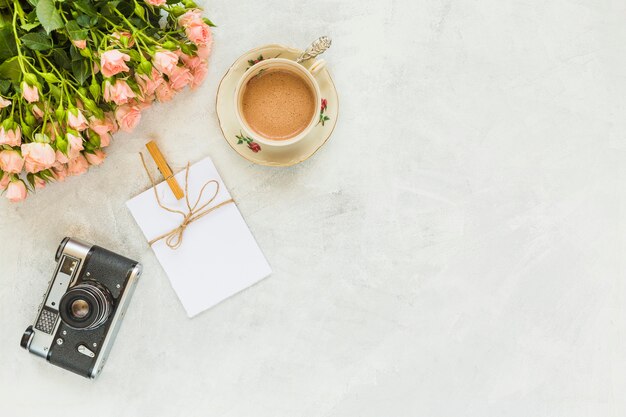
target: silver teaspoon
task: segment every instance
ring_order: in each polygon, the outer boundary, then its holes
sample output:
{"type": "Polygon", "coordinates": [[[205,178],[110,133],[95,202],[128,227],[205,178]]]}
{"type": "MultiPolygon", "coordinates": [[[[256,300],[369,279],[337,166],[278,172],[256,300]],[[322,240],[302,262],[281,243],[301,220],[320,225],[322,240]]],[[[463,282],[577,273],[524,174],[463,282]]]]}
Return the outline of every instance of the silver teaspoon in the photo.
{"type": "Polygon", "coordinates": [[[297,63],[301,63],[308,60],[312,59],[325,52],[331,46],[332,42],[330,38],[326,36],[322,36],[311,44],[296,60],[297,63]]]}

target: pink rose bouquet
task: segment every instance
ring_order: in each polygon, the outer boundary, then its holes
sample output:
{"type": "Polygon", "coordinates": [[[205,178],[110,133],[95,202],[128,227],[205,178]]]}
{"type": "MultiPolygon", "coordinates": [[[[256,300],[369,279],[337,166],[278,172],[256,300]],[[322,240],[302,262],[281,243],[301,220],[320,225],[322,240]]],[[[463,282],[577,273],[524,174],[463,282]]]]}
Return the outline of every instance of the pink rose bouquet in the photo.
{"type": "Polygon", "coordinates": [[[169,1],[161,0],[107,0],[55,1],[0,0],[0,132],[0,190],[12,203],[24,200],[31,191],[43,188],[51,181],[63,181],[68,177],[82,174],[91,167],[102,164],[106,157],[104,148],[111,144],[112,135],[119,130],[131,132],[141,120],[141,112],[155,102],[166,102],[186,87],[196,88],[206,77],[212,44],[212,24],[192,0],[169,1]]]}

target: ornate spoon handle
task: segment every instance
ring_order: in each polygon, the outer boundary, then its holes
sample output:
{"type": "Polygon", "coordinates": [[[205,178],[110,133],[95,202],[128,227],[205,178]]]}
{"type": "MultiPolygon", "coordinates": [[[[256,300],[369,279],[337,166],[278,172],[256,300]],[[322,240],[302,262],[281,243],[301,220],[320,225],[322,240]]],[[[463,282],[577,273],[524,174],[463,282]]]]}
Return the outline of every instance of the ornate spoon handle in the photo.
{"type": "Polygon", "coordinates": [[[297,58],[296,62],[301,63],[310,59],[314,58],[323,53],[331,46],[332,42],[330,38],[326,36],[322,36],[311,44],[303,53],[300,57],[297,58]]]}

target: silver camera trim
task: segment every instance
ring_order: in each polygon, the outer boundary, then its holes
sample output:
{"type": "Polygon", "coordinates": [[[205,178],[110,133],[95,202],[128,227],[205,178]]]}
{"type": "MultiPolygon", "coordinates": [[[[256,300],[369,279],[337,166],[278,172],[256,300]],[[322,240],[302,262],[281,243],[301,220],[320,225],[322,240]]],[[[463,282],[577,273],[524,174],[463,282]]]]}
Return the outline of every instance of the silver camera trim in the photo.
{"type": "Polygon", "coordinates": [[[84,267],[86,257],[92,246],[75,239],[67,239],[63,248],[60,252],[60,256],[57,262],[57,266],[48,286],[47,290],[44,294],[44,298],[39,308],[33,327],[33,334],[26,348],[30,352],[42,358],[47,359],[50,348],[54,341],[54,337],[60,324],[60,320],[58,307],[61,297],[74,282],[84,267]],[[58,291],[53,291],[52,288],[57,282],[64,259],[67,256],[79,260],[78,269],[74,270],[72,275],[66,284],[58,291]],[[45,307],[56,309],[57,317],[56,322],[52,333],[48,334],[35,328],[36,325],[45,307]]]}

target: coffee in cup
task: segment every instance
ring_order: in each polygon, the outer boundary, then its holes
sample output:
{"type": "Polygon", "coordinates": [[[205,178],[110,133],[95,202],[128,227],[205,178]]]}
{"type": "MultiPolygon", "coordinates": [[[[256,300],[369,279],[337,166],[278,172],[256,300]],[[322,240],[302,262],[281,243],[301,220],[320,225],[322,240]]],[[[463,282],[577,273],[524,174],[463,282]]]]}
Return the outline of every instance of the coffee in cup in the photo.
{"type": "Polygon", "coordinates": [[[302,76],[290,70],[282,69],[268,69],[249,80],[243,91],[242,102],[242,114],[249,127],[258,134],[268,139],[275,140],[285,140],[292,139],[306,129],[315,113],[316,105],[314,91],[302,76]]]}
{"type": "Polygon", "coordinates": [[[260,62],[251,67],[240,81],[235,92],[237,109],[236,113],[244,131],[253,139],[264,144],[275,146],[282,146],[294,143],[305,137],[315,125],[319,118],[321,95],[317,82],[310,71],[302,65],[290,60],[281,58],[271,58],[260,62]]]}

